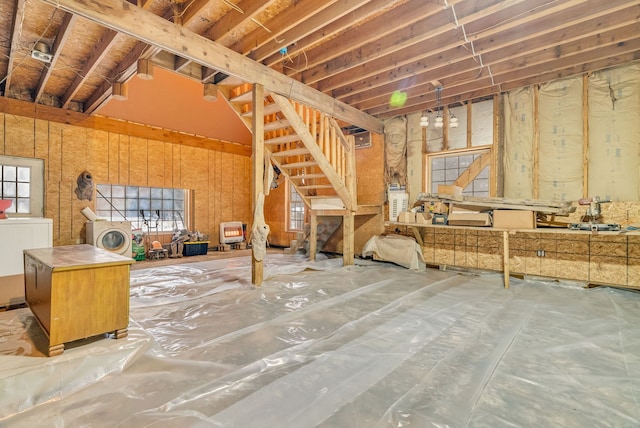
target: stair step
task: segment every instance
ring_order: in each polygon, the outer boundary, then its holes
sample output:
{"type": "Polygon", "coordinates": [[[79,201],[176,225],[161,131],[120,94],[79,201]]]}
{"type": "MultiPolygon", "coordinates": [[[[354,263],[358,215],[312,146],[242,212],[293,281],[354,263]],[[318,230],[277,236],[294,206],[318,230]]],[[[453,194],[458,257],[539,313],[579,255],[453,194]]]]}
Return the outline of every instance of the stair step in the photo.
{"type": "Polygon", "coordinates": [[[268,139],[263,142],[266,144],[280,144],[298,141],[300,140],[300,138],[297,134],[292,134],[284,135],[282,136],[268,139]]]}
{"type": "Polygon", "coordinates": [[[240,103],[242,104],[252,102],[252,91],[248,91],[246,92],[241,94],[237,96],[230,98],[229,102],[236,103],[240,103]]]}
{"type": "MultiPolygon", "coordinates": [[[[281,111],[279,106],[277,104],[273,103],[271,104],[265,105],[264,110],[264,115],[267,115],[279,112],[281,111]]],[[[251,117],[253,116],[253,112],[254,111],[250,110],[241,114],[242,117],[251,117]]]]}
{"type": "Polygon", "coordinates": [[[314,179],[326,178],[326,175],[322,174],[303,174],[301,175],[297,175],[289,176],[289,179],[292,180],[314,179]]]}
{"type": "Polygon", "coordinates": [[[300,190],[319,189],[329,189],[333,188],[333,186],[329,184],[322,184],[318,185],[311,185],[297,186],[297,189],[300,190]]]}
{"type": "Polygon", "coordinates": [[[284,119],[280,119],[275,121],[269,122],[264,124],[264,131],[266,132],[283,129],[290,127],[290,124],[288,120],[284,119]]]}
{"type": "Polygon", "coordinates": [[[292,169],[295,168],[299,168],[311,166],[316,166],[317,162],[313,160],[308,161],[298,162],[286,164],[282,164],[280,165],[284,168],[292,169]]]}
{"type": "Polygon", "coordinates": [[[299,148],[287,150],[280,151],[276,152],[272,152],[271,155],[275,157],[283,157],[301,155],[309,154],[309,150],[308,149],[303,147],[304,148],[299,148]]]}

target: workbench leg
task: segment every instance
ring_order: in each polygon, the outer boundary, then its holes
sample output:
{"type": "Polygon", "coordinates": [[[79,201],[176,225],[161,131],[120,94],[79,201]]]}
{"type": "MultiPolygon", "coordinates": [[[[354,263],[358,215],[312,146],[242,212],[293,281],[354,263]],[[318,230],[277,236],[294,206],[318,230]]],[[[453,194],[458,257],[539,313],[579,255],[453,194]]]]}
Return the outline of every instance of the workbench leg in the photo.
{"type": "Polygon", "coordinates": [[[510,262],[509,261],[509,231],[503,231],[503,262],[504,284],[504,288],[509,288],[510,262]]]}
{"type": "Polygon", "coordinates": [[[310,224],[309,247],[309,257],[310,261],[316,261],[317,243],[317,215],[312,212],[310,216],[310,224]]]}

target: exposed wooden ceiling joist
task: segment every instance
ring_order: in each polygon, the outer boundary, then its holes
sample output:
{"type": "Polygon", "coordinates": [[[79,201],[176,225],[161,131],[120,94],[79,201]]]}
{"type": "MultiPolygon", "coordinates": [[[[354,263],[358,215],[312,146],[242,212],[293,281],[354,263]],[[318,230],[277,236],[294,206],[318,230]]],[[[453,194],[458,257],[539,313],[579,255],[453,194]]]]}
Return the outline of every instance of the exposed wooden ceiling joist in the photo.
{"type": "Polygon", "coordinates": [[[347,122],[375,132],[382,132],[382,125],[380,121],[356,109],[302,84],[267,67],[251,60],[214,42],[180,28],[157,16],[119,0],[106,0],[98,4],[75,0],[42,0],[45,2],[71,13],[77,14],[107,27],[166,50],[204,65],[215,67],[228,74],[233,75],[253,83],[258,83],[271,91],[303,103],[347,122]]]}

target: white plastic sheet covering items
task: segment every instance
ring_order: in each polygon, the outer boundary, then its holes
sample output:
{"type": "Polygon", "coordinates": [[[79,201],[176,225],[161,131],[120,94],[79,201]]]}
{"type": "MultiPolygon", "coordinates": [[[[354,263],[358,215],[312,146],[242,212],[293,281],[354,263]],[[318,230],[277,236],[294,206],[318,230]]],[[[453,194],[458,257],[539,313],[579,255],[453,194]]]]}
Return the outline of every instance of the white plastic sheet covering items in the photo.
{"type": "Polygon", "coordinates": [[[640,427],[640,294],[605,288],[586,290],[575,285],[512,280],[510,289],[503,289],[500,274],[472,275],[439,270],[413,271],[389,263],[360,261],[356,266],[343,267],[340,258],[311,263],[304,259],[270,254],[265,260],[265,281],[262,288],[251,288],[249,257],[132,271],[130,337],[119,340],[102,338],[67,347],[63,355],[51,358],[42,356],[43,336],[28,308],[0,312],[0,426],[5,427],[573,427],[640,427]]]}

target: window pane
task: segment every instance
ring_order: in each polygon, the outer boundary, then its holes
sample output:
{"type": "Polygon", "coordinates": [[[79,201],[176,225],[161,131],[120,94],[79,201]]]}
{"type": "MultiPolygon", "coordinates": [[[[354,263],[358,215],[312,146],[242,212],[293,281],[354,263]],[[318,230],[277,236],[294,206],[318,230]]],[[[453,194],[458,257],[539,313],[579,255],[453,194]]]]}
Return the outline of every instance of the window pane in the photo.
{"type": "Polygon", "coordinates": [[[17,175],[17,168],[14,166],[4,166],[3,171],[3,180],[8,181],[16,181],[17,175]]]}
{"type": "Polygon", "coordinates": [[[30,182],[30,176],[31,168],[27,167],[18,167],[17,170],[17,180],[21,182],[30,182]]]}
{"type": "Polygon", "coordinates": [[[27,198],[30,196],[30,185],[27,181],[27,183],[18,183],[17,187],[18,191],[17,193],[18,197],[27,198]]]}
{"type": "Polygon", "coordinates": [[[161,199],[162,197],[162,189],[158,188],[151,188],[151,199],[161,199]]]}
{"type": "Polygon", "coordinates": [[[16,186],[17,186],[15,182],[6,182],[6,180],[3,184],[3,198],[6,199],[10,199],[16,196],[16,186]]]}
{"type": "Polygon", "coordinates": [[[5,212],[8,213],[15,213],[16,211],[16,199],[14,198],[10,198],[4,197],[3,199],[9,200],[12,201],[11,206],[7,208],[5,212]]]}
{"type": "Polygon", "coordinates": [[[125,187],[123,186],[112,186],[112,195],[110,195],[114,198],[124,198],[125,196],[125,187]]]}
{"type": "Polygon", "coordinates": [[[111,186],[109,185],[98,184],[97,186],[96,184],[96,188],[98,195],[102,194],[103,196],[108,198],[109,197],[111,196],[111,186]]]}
{"type": "Polygon", "coordinates": [[[28,198],[18,198],[17,203],[17,213],[29,213],[30,207],[30,202],[28,198]]]}
{"type": "Polygon", "coordinates": [[[128,186],[126,189],[126,197],[129,198],[137,198],[138,196],[138,187],[132,186],[128,186]]]}

